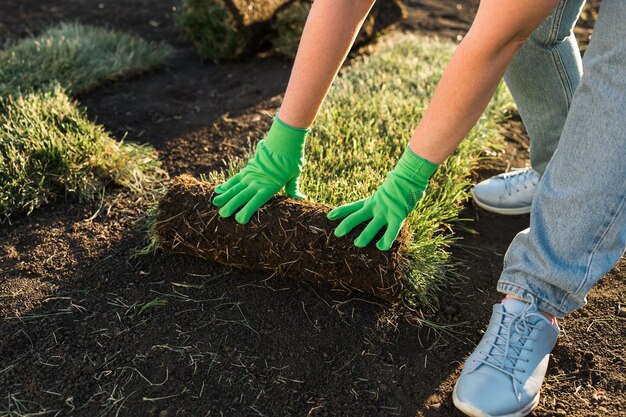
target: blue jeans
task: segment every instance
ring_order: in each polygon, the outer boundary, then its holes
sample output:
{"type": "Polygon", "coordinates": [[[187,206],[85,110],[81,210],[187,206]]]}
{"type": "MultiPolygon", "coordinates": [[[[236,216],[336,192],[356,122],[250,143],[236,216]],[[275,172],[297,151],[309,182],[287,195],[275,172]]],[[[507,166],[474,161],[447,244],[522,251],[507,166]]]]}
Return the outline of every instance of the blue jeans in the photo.
{"type": "Polygon", "coordinates": [[[527,299],[529,294],[534,295],[541,310],[560,317],[584,305],[590,288],[619,261],[626,248],[626,41],[626,0],[604,0],[596,23],[591,42],[583,60],[584,75],[571,100],[571,106],[558,143],[558,148],[547,166],[536,191],[531,210],[530,227],[517,235],[506,253],[503,270],[497,290],[527,299]]]}
{"type": "Polygon", "coordinates": [[[521,117],[531,139],[530,150],[530,159],[533,169],[542,174],[555,151],[564,125],[573,96],[582,75],[582,65],[580,53],[573,30],[584,4],[586,0],[561,0],[553,12],[532,34],[530,38],[516,54],[505,75],[505,81],[515,100],[521,117]]]}

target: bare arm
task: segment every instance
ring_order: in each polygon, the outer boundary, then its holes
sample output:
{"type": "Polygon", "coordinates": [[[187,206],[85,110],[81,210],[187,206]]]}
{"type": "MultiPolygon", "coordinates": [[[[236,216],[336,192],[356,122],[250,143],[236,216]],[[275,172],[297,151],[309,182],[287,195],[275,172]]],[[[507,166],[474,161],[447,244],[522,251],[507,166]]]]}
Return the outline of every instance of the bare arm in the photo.
{"type": "Polygon", "coordinates": [[[456,51],[444,72],[429,106],[412,137],[409,146],[414,153],[434,163],[440,163],[450,155],[475,124],[487,105],[515,53],[533,31],[547,16],[557,4],[559,0],[482,0],[475,20],[469,32],[456,51]]]}
{"type": "Polygon", "coordinates": [[[338,72],[364,21],[375,0],[315,0],[305,26],[285,96],[279,112],[279,118],[286,123],[294,127],[305,128],[312,124],[331,85],[338,72]]]}
{"type": "Polygon", "coordinates": [[[343,219],[334,232],[337,237],[343,237],[360,224],[368,223],[353,243],[358,247],[364,247],[374,239],[381,229],[385,228],[384,236],[375,244],[379,250],[389,250],[397,236],[409,212],[416,208],[416,199],[421,198],[431,176],[439,164],[452,153],[481,115],[507,67],[518,49],[555,6],[558,0],[482,0],[477,16],[468,34],[455,53],[441,79],[430,104],[409,144],[410,150],[406,150],[392,171],[387,174],[384,181],[370,197],[341,206],[329,212],[328,218],[332,220],[343,219]]]}
{"type": "Polygon", "coordinates": [[[257,210],[282,188],[289,197],[300,199],[307,198],[299,189],[299,178],[304,165],[304,149],[307,130],[318,114],[320,107],[364,20],[375,0],[315,0],[305,26],[284,100],[279,113],[279,119],[275,119],[265,138],[257,144],[255,155],[246,166],[228,180],[215,188],[216,196],[212,203],[220,207],[219,214],[223,217],[229,217],[234,214],[239,223],[246,224],[257,210]]]}

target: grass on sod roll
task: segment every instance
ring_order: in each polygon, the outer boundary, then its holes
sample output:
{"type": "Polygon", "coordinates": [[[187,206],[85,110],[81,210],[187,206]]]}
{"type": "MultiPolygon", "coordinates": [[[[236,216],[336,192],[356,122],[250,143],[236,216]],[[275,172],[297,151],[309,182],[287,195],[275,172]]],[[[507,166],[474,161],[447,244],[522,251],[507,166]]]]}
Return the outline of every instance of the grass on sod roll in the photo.
{"type": "Polygon", "coordinates": [[[100,195],[104,186],[113,183],[140,192],[166,178],[166,172],[162,169],[155,150],[148,146],[117,141],[110,137],[103,127],[90,122],[84,113],[65,93],[62,88],[57,87],[45,92],[34,92],[21,96],[11,96],[0,98],[0,222],[6,221],[13,213],[27,213],[62,195],[80,200],[90,200],[100,195]]]}
{"type": "Polygon", "coordinates": [[[72,94],[82,93],[104,82],[139,74],[163,64],[172,51],[168,45],[149,42],[137,37],[101,28],[85,26],[75,23],[65,23],[47,30],[38,37],[23,39],[12,46],[0,52],[0,96],[50,88],[51,83],[58,83],[72,94]]]}
{"type": "MultiPolygon", "coordinates": [[[[337,79],[314,125],[306,146],[307,162],[301,185],[304,193],[312,200],[336,206],[369,196],[384,179],[387,172],[393,168],[403,152],[416,125],[423,114],[455,46],[452,42],[433,39],[407,34],[386,37],[373,55],[360,58],[337,79]]],[[[449,226],[457,220],[464,201],[469,197],[470,173],[484,148],[500,140],[496,127],[513,103],[508,91],[501,84],[477,125],[468,135],[454,154],[441,166],[433,177],[426,194],[408,220],[412,236],[406,256],[410,259],[410,268],[404,281],[403,304],[410,308],[422,308],[430,305],[435,291],[448,282],[454,274],[447,249],[454,240],[449,226]]],[[[228,175],[232,174],[245,163],[245,159],[232,160],[228,175]]],[[[210,181],[218,181],[221,177],[213,175],[210,181]]]]}

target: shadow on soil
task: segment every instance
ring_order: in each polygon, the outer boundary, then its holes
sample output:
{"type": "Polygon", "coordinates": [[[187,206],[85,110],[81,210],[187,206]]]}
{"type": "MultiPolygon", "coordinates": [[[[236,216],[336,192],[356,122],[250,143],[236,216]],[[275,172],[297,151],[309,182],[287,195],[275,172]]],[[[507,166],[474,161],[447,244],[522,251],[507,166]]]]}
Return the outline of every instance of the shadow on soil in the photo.
{"type": "MultiPolygon", "coordinates": [[[[443,336],[428,328],[418,328],[400,317],[392,327],[388,322],[390,313],[371,298],[285,280],[275,280],[247,271],[233,271],[192,258],[153,255],[130,259],[134,249],[143,246],[144,234],[140,227],[147,203],[118,191],[105,198],[104,210],[90,221],[99,204],[57,203],[1,227],[0,270],[10,272],[0,280],[2,301],[0,386],[4,390],[0,409],[59,410],[61,414],[84,415],[244,415],[373,416],[455,415],[447,391],[459,366],[479,336],[495,296],[493,286],[501,264],[501,257],[514,233],[523,228],[528,218],[509,220],[483,214],[464,244],[479,250],[456,247],[456,256],[467,263],[463,275],[477,277],[476,282],[463,281],[442,295],[441,304],[446,307],[434,319],[443,323],[459,325],[456,333],[443,336]],[[471,311],[465,295],[473,293],[471,311]]],[[[190,51],[182,51],[166,70],[138,79],[109,85],[78,98],[92,117],[119,137],[150,143],[160,149],[171,175],[189,170],[197,174],[218,168],[226,156],[241,153],[246,141],[256,141],[269,124],[262,111],[275,109],[289,76],[289,64],[275,59],[259,59],[234,65],[199,64],[190,51]]],[[[469,207],[466,217],[479,216],[469,207]]]]}
{"type": "MultiPolygon", "coordinates": [[[[369,416],[386,415],[455,415],[448,397],[440,392],[451,380],[487,320],[501,255],[513,235],[502,232],[505,220],[495,217],[472,224],[477,234],[464,243],[481,248],[480,259],[493,259],[494,263],[484,263],[462,250],[458,257],[466,260],[465,276],[480,277],[477,282],[461,282],[441,298],[443,309],[437,319],[447,323],[463,323],[456,334],[442,338],[430,329],[416,327],[399,318],[396,330],[385,323],[386,310],[373,299],[285,280],[269,280],[256,273],[233,271],[191,258],[156,255],[130,259],[133,249],[142,244],[143,235],[131,219],[141,217],[142,204],[127,204],[89,222],[93,207],[57,204],[21,220],[19,227],[4,231],[3,241],[15,243],[17,253],[0,258],[2,270],[13,272],[7,280],[25,288],[34,287],[28,302],[41,305],[20,308],[21,320],[5,313],[0,346],[3,362],[0,385],[18,400],[35,401],[30,411],[58,409],[78,415],[93,415],[103,412],[125,415],[206,415],[296,415],[369,416]],[[473,312],[467,311],[467,286],[474,288],[473,312]]],[[[525,219],[519,218],[520,229],[525,219]]]]}

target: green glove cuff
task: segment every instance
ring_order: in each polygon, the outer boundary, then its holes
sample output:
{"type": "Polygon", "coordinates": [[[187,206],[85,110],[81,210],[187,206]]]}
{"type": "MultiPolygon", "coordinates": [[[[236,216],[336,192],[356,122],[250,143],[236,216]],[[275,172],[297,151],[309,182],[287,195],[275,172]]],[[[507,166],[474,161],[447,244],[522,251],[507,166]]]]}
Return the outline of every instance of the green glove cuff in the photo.
{"type": "Polygon", "coordinates": [[[437,169],[439,165],[431,162],[417,155],[407,146],[406,150],[398,162],[394,170],[407,179],[416,184],[419,188],[425,189],[431,176],[432,176],[437,169]]]}
{"type": "Polygon", "coordinates": [[[396,177],[400,181],[404,181],[405,185],[405,197],[407,214],[415,209],[418,201],[422,198],[427,187],[430,178],[438,167],[438,164],[434,164],[412,152],[408,146],[398,162],[394,170],[387,174],[392,177],[396,177]]]}
{"type": "Polygon", "coordinates": [[[290,158],[303,158],[306,136],[310,132],[310,128],[306,129],[296,128],[290,126],[279,119],[277,114],[265,139],[265,146],[273,153],[290,158]]]}

